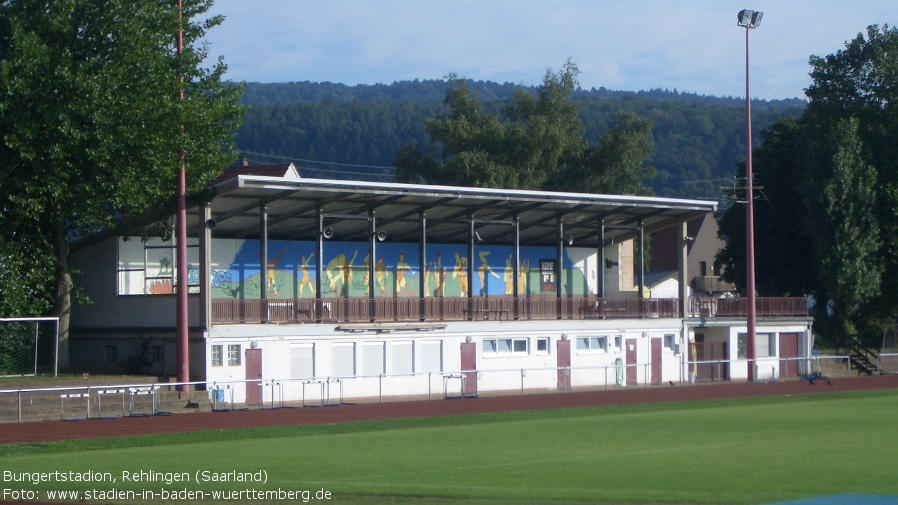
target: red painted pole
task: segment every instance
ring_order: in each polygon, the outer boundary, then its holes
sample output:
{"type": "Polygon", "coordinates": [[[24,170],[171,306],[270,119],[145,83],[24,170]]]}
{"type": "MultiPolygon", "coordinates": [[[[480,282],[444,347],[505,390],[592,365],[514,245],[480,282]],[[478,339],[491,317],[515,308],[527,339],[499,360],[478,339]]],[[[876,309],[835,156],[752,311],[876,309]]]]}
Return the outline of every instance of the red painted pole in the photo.
{"type": "MultiPolygon", "coordinates": [[[[176,249],[177,258],[176,301],[176,319],[177,381],[182,384],[189,381],[188,306],[187,243],[186,222],[187,218],[186,203],[186,173],[185,152],[182,145],[178,150],[179,160],[179,167],[177,183],[176,249]]],[[[183,32],[181,27],[182,17],[182,0],[178,0],[179,22],[179,28],[177,36],[177,47],[179,78],[182,84],[179,90],[179,102],[184,100],[183,79],[181,72],[181,57],[183,49],[183,32]]],[[[189,386],[183,385],[178,387],[178,391],[189,391],[189,386]]],[[[179,135],[183,136],[184,128],[181,123],[179,135]]]]}
{"type": "Polygon", "coordinates": [[[746,254],[747,339],[748,381],[755,381],[756,357],[755,339],[756,329],[756,305],[754,237],[753,198],[752,161],[752,135],[749,78],[749,27],[746,27],[746,131],[747,135],[746,148],[746,254]]]}

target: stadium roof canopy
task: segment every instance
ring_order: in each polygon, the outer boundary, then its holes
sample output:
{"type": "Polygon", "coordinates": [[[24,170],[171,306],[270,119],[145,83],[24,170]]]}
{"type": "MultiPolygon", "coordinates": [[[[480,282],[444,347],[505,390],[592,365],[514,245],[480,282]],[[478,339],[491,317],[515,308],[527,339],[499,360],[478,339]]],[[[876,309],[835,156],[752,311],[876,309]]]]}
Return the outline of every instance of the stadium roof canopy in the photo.
{"type": "MultiPolygon", "coordinates": [[[[600,225],[604,221],[606,244],[636,237],[638,223],[642,221],[645,233],[649,233],[716,210],[716,201],[665,198],[442,186],[239,175],[211,187],[214,197],[210,202],[214,236],[220,238],[252,238],[261,235],[261,205],[266,207],[269,240],[315,240],[319,232],[318,211],[323,214],[323,228],[330,228],[337,241],[366,241],[369,231],[367,220],[373,210],[377,232],[384,232],[389,242],[419,242],[421,212],[426,219],[426,240],[430,243],[463,243],[468,240],[472,218],[479,243],[510,244],[513,236],[512,225],[516,215],[520,221],[520,243],[530,245],[554,245],[558,242],[559,218],[562,222],[563,238],[581,247],[598,245],[600,225]]],[[[192,209],[190,235],[195,236],[200,222],[196,210],[192,209]]]]}
{"type": "MultiPolygon", "coordinates": [[[[560,227],[562,239],[576,247],[597,247],[602,223],[605,245],[637,237],[640,220],[645,233],[650,233],[717,210],[715,201],[649,197],[463,187],[300,178],[291,165],[236,167],[228,170],[209,187],[209,203],[213,236],[217,238],[260,238],[262,207],[267,212],[267,236],[269,240],[316,240],[319,231],[318,212],[322,214],[321,228],[334,232],[331,241],[368,241],[369,219],[373,211],[377,231],[384,233],[386,241],[416,243],[420,240],[422,212],[426,220],[425,236],[428,243],[463,243],[468,242],[472,219],[478,243],[493,244],[512,244],[514,216],[519,219],[521,245],[558,245],[560,227]]],[[[173,208],[163,208],[123,221],[120,226],[75,239],[70,247],[76,250],[117,235],[130,235],[145,227],[172,217],[175,213],[173,208]]],[[[188,236],[197,237],[205,221],[199,219],[199,208],[195,204],[188,212],[188,236]]]]}

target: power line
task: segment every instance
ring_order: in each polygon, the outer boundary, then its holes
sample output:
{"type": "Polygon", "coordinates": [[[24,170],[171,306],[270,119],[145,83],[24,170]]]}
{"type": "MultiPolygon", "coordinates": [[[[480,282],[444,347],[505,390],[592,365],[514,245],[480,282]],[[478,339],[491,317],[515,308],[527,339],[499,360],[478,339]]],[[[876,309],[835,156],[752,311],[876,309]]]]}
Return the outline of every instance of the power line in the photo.
{"type": "Polygon", "coordinates": [[[334,162],[295,158],[248,151],[242,151],[242,153],[253,155],[290,161],[296,161],[308,163],[313,163],[330,165],[350,167],[384,169],[395,170],[395,167],[389,166],[366,165],[360,164],[353,164],[334,162]]]}

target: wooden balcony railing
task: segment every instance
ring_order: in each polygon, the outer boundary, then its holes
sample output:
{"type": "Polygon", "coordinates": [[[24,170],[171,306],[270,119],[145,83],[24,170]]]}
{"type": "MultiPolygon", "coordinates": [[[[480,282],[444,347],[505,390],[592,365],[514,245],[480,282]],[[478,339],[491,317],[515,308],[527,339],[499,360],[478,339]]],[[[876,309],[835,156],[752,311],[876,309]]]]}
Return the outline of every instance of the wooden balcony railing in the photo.
{"type": "MultiPolygon", "coordinates": [[[[747,317],[747,298],[693,298],[690,302],[690,315],[696,317],[747,317]]],[[[756,298],[756,317],[808,317],[808,306],[807,299],[803,297],[780,297],[776,298],[756,298]]]]}
{"type": "MultiPolygon", "coordinates": [[[[540,320],[564,319],[568,320],[634,318],[679,318],[679,299],[620,299],[579,297],[514,298],[495,297],[491,298],[397,298],[379,298],[374,300],[358,298],[245,300],[233,299],[212,299],[212,323],[217,324],[235,324],[268,322],[287,323],[341,322],[473,321],[540,320]]],[[[690,300],[689,315],[695,317],[746,317],[746,299],[699,298],[690,300]]],[[[807,317],[807,300],[803,298],[758,298],[757,303],[757,317],[807,317]]]]}

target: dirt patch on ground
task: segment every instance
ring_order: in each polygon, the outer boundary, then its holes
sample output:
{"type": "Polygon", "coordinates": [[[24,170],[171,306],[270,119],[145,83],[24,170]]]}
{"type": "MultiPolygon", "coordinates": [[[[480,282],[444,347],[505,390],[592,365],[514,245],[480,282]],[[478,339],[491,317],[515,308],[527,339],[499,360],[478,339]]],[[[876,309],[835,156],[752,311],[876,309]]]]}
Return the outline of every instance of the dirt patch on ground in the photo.
{"type": "Polygon", "coordinates": [[[335,407],[244,410],[164,416],[130,417],[73,421],[51,421],[4,425],[0,433],[0,444],[30,442],[45,442],[66,440],[268,426],[336,423],[340,422],[438,416],[611,405],[732,398],[898,388],[898,375],[832,379],[830,384],[826,380],[773,383],[726,383],[710,385],[684,385],[653,387],[642,389],[630,388],[608,391],[572,392],[534,395],[482,397],[474,399],[430,400],[369,404],[343,405],[335,407]]]}

